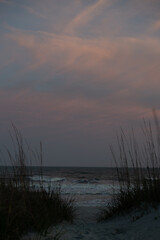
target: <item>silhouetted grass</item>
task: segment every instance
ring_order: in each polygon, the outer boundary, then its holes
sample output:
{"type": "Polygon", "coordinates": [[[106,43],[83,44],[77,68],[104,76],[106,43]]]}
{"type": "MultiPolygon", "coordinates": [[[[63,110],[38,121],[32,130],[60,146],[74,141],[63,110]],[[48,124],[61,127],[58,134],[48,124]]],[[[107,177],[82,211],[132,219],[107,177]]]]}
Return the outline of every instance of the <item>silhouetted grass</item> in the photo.
{"type": "MultiPolygon", "coordinates": [[[[29,157],[29,163],[31,163],[31,155],[39,158],[40,163],[42,163],[42,146],[40,143],[40,153],[36,154],[31,151],[28,146],[24,141],[19,131],[13,126],[13,133],[12,138],[14,146],[14,155],[7,149],[8,156],[12,164],[12,174],[6,171],[5,175],[1,176],[0,181],[0,239],[7,240],[16,240],[20,239],[22,235],[26,234],[29,232],[37,232],[41,235],[45,235],[50,227],[59,223],[65,220],[66,221],[72,222],[74,218],[75,209],[72,199],[63,199],[61,195],[60,189],[52,190],[50,186],[47,191],[43,186],[42,179],[43,181],[43,173],[44,172],[40,171],[41,176],[39,184],[39,188],[35,188],[31,180],[30,176],[32,176],[32,168],[27,168],[28,155],[29,157]]],[[[54,239],[59,239],[58,235],[54,239]]]]}
{"type": "Polygon", "coordinates": [[[98,220],[105,220],[116,215],[123,214],[132,210],[136,208],[140,208],[144,210],[151,206],[156,208],[160,201],[160,140],[160,134],[158,120],[154,111],[155,127],[156,132],[157,133],[153,134],[153,128],[149,122],[143,121],[142,131],[143,135],[142,143],[139,142],[135,136],[133,129],[130,135],[126,135],[122,129],[117,137],[118,153],[110,145],[110,149],[116,166],[118,178],[119,188],[120,189],[118,193],[113,195],[111,202],[101,211],[99,215],[98,220]]]}

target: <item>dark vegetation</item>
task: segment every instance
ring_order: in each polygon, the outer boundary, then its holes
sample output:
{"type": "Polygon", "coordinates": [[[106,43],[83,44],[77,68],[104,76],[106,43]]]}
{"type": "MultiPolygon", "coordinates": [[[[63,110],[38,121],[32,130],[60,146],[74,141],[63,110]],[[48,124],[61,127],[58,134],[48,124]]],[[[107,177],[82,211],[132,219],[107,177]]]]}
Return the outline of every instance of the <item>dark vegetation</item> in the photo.
{"type": "MultiPolygon", "coordinates": [[[[39,188],[35,187],[30,177],[32,176],[32,167],[28,168],[28,163],[31,167],[32,158],[37,159],[42,166],[42,145],[40,142],[40,152],[38,153],[30,149],[28,144],[24,140],[21,134],[14,125],[13,127],[13,132],[11,136],[14,148],[14,154],[8,148],[6,150],[9,160],[12,166],[12,171],[6,170],[5,172],[1,172],[0,181],[0,239],[5,240],[16,240],[21,239],[21,236],[30,232],[37,232],[41,236],[46,235],[49,229],[54,225],[60,223],[65,220],[71,222],[73,221],[75,212],[74,203],[72,199],[63,199],[59,188],[56,190],[52,190],[50,186],[47,190],[43,187],[42,181],[43,177],[42,167],[40,172],[41,176],[39,183],[39,188]]],[[[54,237],[56,238],[51,239],[58,239],[58,237],[54,237]]]]}
{"type": "MultiPolygon", "coordinates": [[[[43,187],[43,167],[40,168],[39,188],[35,187],[32,181],[32,159],[37,160],[41,166],[43,161],[42,156],[42,145],[40,142],[40,152],[33,151],[29,146],[15,126],[13,126],[11,137],[14,149],[13,153],[6,147],[6,152],[9,160],[12,166],[12,171],[7,169],[0,174],[0,239],[5,240],[20,240],[22,236],[30,232],[37,232],[41,236],[46,236],[51,227],[64,221],[73,222],[75,214],[74,200],[70,199],[64,199],[62,198],[60,189],[54,190],[49,186],[47,190],[43,187]]],[[[122,128],[117,136],[117,150],[111,146],[110,147],[117,172],[119,187],[119,192],[114,194],[112,199],[108,205],[103,209],[99,215],[98,220],[105,220],[118,215],[128,213],[136,208],[144,211],[151,206],[155,208],[159,205],[160,201],[160,129],[156,113],[154,112],[155,125],[151,127],[151,123],[144,120],[141,129],[142,134],[140,134],[142,141],[137,138],[133,129],[131,130],[131,134],[126,134],[122,128]]],[[[46,238],[58,240],[61,233],[57,233],[54,238],[46,238]]]]}
{"type": "Polygon", "coordinates": [[[110,147],[117,171],[119,187],[119,192],[113,195],[113,197],[109,204],[101,211],[98,220],[105,220],[118,215],[127,213],[135,209],[140,209],[145,212],[149,208],[147,207],[152,207],[156,208],[160,202],[160,129],[157,117],[155,111],[153,111],[155,125],[151,127],[151,123],[144,120],[141,128],[142,136],[142,141],[136,138],[133,128],[131,134],[127,134],[121,129],[119,134],[117,134],[117,144],[118,148],[116,152],[111,145],[110,147]]]}

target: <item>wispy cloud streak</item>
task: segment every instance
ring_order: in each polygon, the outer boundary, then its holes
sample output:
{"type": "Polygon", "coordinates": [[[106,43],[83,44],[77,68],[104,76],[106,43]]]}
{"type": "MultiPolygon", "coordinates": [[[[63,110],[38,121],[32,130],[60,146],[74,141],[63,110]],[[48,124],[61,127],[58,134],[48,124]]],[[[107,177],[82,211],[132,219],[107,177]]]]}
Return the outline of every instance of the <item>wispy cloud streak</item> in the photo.
{"type": "Polygon", "coordinates": [[[93,19],[96,15],[100,14],[100,12],[103,8],[104,6],[112,4],[110,0],[97,0],[97,2],[87,7],[81,12],[73,19],[72,20],[66,27],[65,32],[68,33],[74,34],[75,31],[79,29],[79,28],[83,26],[93,19]]]}
{"type": "MultiPolygon", "coordinates": [[[[0,128],[3,132],[5,124],[11,120],[32,134],[37,135],[42,131],[50,141],[51,146],[55,138],[58,142],[56,147],[65,146],[66,142],[72,146],[77,142],[77,150],[82,151],[79,146],[89,142],[97,142],[92,145],[95,152],[91,155],[94,159],[100,147],[107,139],[111,139],[113,130],[120,125],[125,127],[128,123],[135,124],[143,117],[150,118],[151,114],[150,108],[154,107],[159,110],[160,94],[160,83],[159,79],[160,73],[160,32],[159,9],[160,5],[158,0],[151,1],[147,0],[137,1],[102,0],[86,1],[81,0],[75,1],[71,0],[65,1],[47,1],[38,0],[25,2],[0,0],[0,4],[3,11],[0,17],[2,21],[1,27],[0,52],[0,67],[1,71],[0,86],[0,110],[2,114],[0,122],[0,128]]],[[[73,148],[65,152],[69,156],[73,148]]]]}

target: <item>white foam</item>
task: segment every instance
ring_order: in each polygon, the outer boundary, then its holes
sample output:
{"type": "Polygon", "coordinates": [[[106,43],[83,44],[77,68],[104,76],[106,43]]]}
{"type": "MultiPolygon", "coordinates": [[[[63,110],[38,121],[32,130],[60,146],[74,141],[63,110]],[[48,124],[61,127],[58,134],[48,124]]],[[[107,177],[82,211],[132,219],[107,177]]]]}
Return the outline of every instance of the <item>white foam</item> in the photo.
{"type": "Polygon", "coordinates": [[[65,178],[61,178],[55,177],[54,178],[49,176],[45,176],[41,175],[43,176],[38,175],[34,175],[30,177],[30,180],[33,181],[37,182],[42,181],[43,183],[46,182],[46,183],[49,182],[47,183],[57,182],[61,182],[65,181],[65,178]]]}
{"type": "Polygon", "coordinates": [[[72,197],[72,196],[76,198],[76,203],[80,206],[100,206],[105,205],[108,200],[113,194],[113,187],[114,189],[114,193],[118,192],[119,190],[119,185],[113,184],[113,182],[109,181],[101,181],[94,179],[76,179],[76,180],[57,177],[43,176],[34,175],[30,178],[33,182],[32,186],[34,186],[37,190],[42,185],[47,190],[49,188],[54,190],[60,187],[62,195],[72,197]]]}

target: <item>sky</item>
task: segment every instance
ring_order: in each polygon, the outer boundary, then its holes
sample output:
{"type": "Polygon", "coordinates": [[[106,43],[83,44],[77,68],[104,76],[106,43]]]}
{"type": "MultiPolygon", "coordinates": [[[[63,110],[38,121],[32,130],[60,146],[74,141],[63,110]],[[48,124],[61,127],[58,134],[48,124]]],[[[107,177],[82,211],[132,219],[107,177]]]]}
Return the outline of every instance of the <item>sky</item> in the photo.
{"type": "Polygon", "coordinates": [[[42,0],[0,0],[0,133],[0,149],[10,145],[9,131],[13,122],[34,148],[38,148],[39,141],[42,141],[44,156],[43,164],[51,166],[112,166],[112,160],[108,145],[115,143],[116,130],[120,127],[126,129],[133,126],[137,132],[142,119],[152,119],[152,108],[156,109],[158,115],[160,111],[160,0],[42,0]]]}

